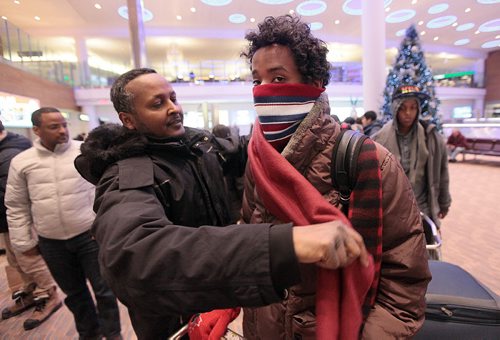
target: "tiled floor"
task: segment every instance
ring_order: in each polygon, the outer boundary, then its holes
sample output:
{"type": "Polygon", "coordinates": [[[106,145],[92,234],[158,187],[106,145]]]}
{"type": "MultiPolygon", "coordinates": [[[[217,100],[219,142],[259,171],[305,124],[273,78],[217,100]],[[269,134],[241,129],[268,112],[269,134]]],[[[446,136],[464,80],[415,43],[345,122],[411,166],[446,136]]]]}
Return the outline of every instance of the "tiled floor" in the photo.
{"type": "MultiPolygon", "coordinates": [[[[500,157],[478,157],[475,161],[471,155],[467,161],[450,164],[451,191],[453,202],[449,214],[443,221],[442,231],[443,239],[443,256],[445,261],[460,265],[498,294],[500,294],[500,157]]],[[[22,325],[23,320],[29,316],[30,311],[11,319],[0,321],[0,339],[77,339],[72,316],[67,308],[63,307],[46,322],[34,330],[24,332],[22,325]]],[[[5,263],[5,256],[0,256],[0,306],[6,306],[10,301],[3,267],[5,263]]],[[[123,335],[125,339],[136,339],[130,324],[125,306],[120,306],[123,335]]],[[[235,330],[240,330],[236,325],[235,330]]]]}

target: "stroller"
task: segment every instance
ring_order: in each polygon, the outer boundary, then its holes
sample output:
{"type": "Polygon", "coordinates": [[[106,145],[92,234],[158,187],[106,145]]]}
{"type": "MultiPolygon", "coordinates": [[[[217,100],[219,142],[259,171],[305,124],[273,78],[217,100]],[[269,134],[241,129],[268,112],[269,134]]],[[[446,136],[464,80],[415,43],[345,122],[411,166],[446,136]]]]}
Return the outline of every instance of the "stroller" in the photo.
{"type": "Polygon", "coordinates": [[[439,229],[432,219],[428,216],[421,211],[421,214],[426,241],[426,248],[428,252],[430,260],[435,260],[442,261],[442,253],[441,248],[442,244],[441,233],[439,229]]]}

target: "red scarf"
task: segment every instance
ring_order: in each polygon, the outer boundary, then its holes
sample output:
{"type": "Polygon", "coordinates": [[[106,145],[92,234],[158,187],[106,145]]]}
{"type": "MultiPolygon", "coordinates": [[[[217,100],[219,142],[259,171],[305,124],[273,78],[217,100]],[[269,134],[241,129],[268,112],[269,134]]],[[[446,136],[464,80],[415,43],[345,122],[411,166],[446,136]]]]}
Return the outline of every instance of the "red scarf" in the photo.
{"type": "MultiPolygon", "coordinates": [[[[255,184],[257,192],[267,210],[284,222],[292,221],[296,225],[304,225],[320,223],[335,220],[341,220],[347,224],[351,225],[344,215],[335,207],[325,200],[317,190],[280,154],[264,138],[260,124],[256,121],[248,150],[249,165],[255,180],[255,184]]],[[[372,285],[374,274],[374,266],[363,267],[358,260],[348,267],[338,270],[326,270],[318,267],[316,307],[316,339],[357,339],[363,320],[362,306],[366,295],[372,285]]]]}

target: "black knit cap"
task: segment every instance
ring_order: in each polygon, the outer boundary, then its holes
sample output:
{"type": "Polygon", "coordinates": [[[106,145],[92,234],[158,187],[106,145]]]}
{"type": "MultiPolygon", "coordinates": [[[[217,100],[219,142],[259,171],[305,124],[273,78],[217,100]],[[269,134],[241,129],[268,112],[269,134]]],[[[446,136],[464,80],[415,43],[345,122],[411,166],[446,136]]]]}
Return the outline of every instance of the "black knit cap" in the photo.
{"type": "Polygon", "coordinates": [[[418,98],[420,102],[421,102],[430,98],[429,97],[426,93],[422,92],[421,92],[419,87],[415,85],[402,85],[397,88],[394,92],[392,96],[392,101],[397,100],[395,99],[410,98],[418,98]]]}

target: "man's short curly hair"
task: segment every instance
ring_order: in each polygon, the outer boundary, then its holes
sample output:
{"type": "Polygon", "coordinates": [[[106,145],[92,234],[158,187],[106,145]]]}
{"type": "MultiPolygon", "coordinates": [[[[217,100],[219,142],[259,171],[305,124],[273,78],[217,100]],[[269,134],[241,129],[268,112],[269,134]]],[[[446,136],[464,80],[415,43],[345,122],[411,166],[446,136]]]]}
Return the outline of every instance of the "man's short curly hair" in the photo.
{"type": "Polygon", "coordinates": [[[298,69],[304,80],[304,82],[310,84],[317,80],[321,80],[324,88],[329,83],[330,75],[330,64],[327,59],[328,49],[325,42],[313,36],[308,24],[301,21],[299,17],[288,15],[276,17],[268,16],[262,22],[258,24],[258,29],[247,33],[244,38],[249,42],[248,48],[240,54],[244,57],[251,63],[255,53],[260,48],[274,44],[284,45],[289,47],[294,57],[298,69]]]}

